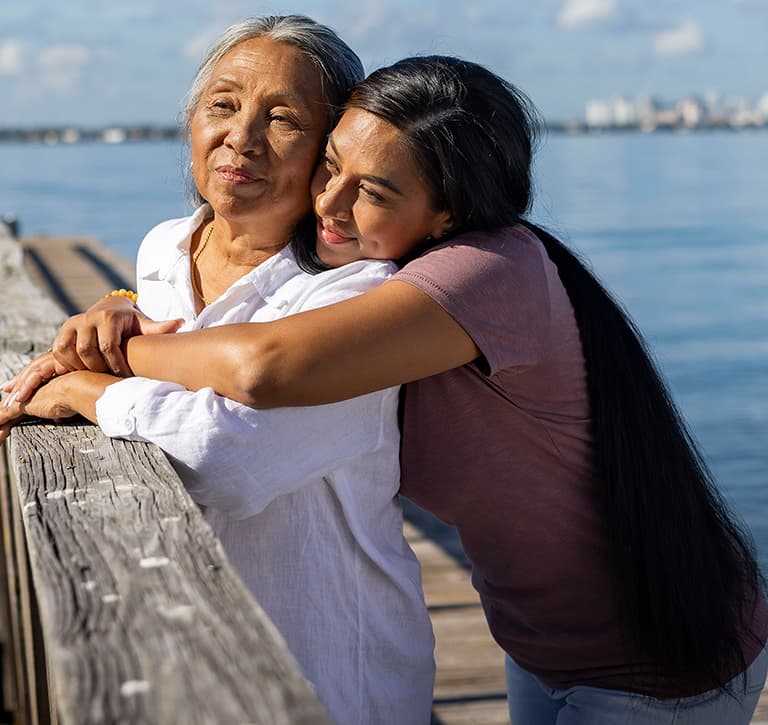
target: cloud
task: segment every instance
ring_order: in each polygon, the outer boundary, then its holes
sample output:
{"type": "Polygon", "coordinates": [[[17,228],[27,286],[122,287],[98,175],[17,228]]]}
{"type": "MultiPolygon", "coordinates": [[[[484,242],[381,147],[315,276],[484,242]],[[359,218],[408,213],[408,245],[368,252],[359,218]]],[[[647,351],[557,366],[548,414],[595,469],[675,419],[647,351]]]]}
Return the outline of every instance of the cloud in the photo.
{"type": "Polygon", "coordinates": [[[693,20],[687,19],[682,21],[676,28],[658,33],[654,39],[654,52],[658,55],[682,55],[696,53],[704,48],[704,36],[700,25],[693,20]]]}
{"type": "Polygon", "coordinates": [[[59,44],[50,46],[42,51],[38,57],[38,63],[42,71],[44,84],[50,88],[61,91],[67,91],[74,87],[80,79],[82,68],[90,59],[91,55],[89,49],[83,45],[69,44],[59,44]]]}
{"type": "Polygon", "coordinates": [[[182,56],[197,63],[201,62],[210,46],[217,38],[220,34],[218,30],[210,29],[193,37],[184,44],[182,48],[182,56]]]}
{"type": "Polygon", "coordinates": [[[10,40],[0,44],[0,75],[5,75],[12,76],[20,73],[23,66],[22,58],[23,54],[23,47],[20,41],[16,40],[10,40]]]}
{"type": "Polygon", "coordinates": [[[567,29],[572,29],[599,25],[616,20],[618,13],[617,0],[566,0],[557,18],[558,25],[567,29]]]}

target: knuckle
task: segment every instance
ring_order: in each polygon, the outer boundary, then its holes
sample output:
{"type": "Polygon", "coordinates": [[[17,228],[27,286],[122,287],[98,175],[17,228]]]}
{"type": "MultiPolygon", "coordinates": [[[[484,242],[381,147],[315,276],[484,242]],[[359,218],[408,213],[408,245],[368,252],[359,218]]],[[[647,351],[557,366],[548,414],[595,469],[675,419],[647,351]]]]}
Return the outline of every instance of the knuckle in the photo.
{"type": "Polygon", "coordinates": [[[87,355],[91,353],[92,347],[90,343],[86,340],[82,340],[78,339],[75,347],[76,351],[79,355],[87,355]]]}

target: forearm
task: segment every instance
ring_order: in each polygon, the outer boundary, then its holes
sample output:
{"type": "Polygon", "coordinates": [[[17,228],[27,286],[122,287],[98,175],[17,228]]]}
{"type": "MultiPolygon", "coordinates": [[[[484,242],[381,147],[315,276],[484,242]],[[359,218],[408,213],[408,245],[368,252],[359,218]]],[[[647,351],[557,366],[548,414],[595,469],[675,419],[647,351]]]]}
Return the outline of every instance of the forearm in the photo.
{"type": "Polygon", "coordinates": [[[175,466],[193,499],[203,505],[215,507],[238,519],[257,513],[277,497],[295,490],[339,468],[346,461],[364,456],[382,446],[381,440],[396,441],[398,437],[392,431],[396,420],[397,388],[328,406],[286,407],[273,410],[256,410],[215,394],[209,387],[193,392],[177,384],[142,378],[129,378],[109,388],[98,402],[98,422],[106,435],[160,446],[175,466]]]}
{"type": "Polygon", "coordinates": [[[86,371],[70,373],[60,377],[61,388],[58,393],[62,404],[91,421],[97,424],[96,407],[96,402],[103,395],[105,388],[121,379],[111,375],[86,371]]]}
{"type": "Polygon", "coordinates": [[[126,346],[128,361],[135,374],[175,382],[193,390],[209,386],[222,395],[257,408],[320,404],[342,400],[436,374],[471,361],[480,355],[472,339],[438,304],[408,284],[392,282],[353,299],[272,322],[229,325],[182,334],[131,338],[126,346]]]}
{"type": "Polygon", "coordinates": [[[194,392],[209,386],[218,393],[234,400],[248,404],[245,393],[239,388],[241,359],[247,358],[251,349],[258,346],[258,331],[270,324],[241,323],[182,333],[158,335],[142,335],[125,339],[123,346],[126,358],[134,375],[176,383],[194,392]]]}

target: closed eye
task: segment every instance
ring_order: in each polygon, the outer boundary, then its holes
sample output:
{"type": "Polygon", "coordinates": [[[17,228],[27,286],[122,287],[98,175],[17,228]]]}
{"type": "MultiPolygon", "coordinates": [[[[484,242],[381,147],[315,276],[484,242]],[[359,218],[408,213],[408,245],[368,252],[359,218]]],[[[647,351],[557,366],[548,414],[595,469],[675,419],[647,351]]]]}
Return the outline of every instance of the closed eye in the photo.
{"type": "Polygon", "coordinates": [[[386,201],[385,197],[377,192],[373,189],[363,184],[358,187],[363,193],[371,199],[379,203],[382,203],[386,201]]]}
{"type": "Polygon", "coordinates": [[[326,154],[323,159],[325,167],[329,172],[334,174],[339,172],[338,166],[335,161],[326,154]]]}

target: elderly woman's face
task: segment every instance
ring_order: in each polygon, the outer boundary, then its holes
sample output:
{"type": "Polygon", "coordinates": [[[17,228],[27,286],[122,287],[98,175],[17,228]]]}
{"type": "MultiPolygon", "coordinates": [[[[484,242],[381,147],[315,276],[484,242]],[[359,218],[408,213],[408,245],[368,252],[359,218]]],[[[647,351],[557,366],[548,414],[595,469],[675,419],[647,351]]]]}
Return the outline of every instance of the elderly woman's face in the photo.
{"type": "Polygon", "coordinates": [[[328,129],[329,111],[318,72],[312,62],[294,47],[262,37],[242,42],[227,53],[215,66],[191,120],[191,147],[194,180],[199,191],[218,214],[239,225],[254,225],[254,231],[267,231],[263,225],[273,222],[290,229],[310,208],[310,182],[320,149],[328,129]]]}

